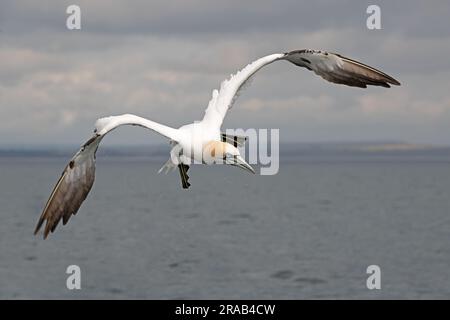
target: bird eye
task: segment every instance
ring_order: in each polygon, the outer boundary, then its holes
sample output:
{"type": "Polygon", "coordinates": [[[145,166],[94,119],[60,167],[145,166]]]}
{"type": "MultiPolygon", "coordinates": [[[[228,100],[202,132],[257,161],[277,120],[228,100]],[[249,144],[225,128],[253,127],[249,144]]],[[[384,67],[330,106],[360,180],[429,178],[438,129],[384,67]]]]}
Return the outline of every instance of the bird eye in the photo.
{"type": "Polygon", "coordinates": [[[234,158],[234,155],[228,152],[224,154],[223,159],[224,160],[230,159],[234,158]]]}

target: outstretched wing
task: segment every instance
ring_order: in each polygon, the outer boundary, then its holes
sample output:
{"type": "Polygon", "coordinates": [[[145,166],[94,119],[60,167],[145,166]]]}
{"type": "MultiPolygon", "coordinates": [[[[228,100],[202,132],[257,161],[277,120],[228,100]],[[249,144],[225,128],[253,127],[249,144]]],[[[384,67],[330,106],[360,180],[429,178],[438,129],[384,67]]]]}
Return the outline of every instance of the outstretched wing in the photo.
{"type": "Polygon", "coordinates": [[[389,84],[400,85],[398,81],[386,74],[374,68],[359,62],[342,56],[338,54],[317,50],[296,50],[286,53],[269,55],[254,61],[222,83],[219,90],[214,90],[204,116],[203,121],[211,126],[220,127],[227,112],[232,106],[238,95],[239,91],[254,74],[263,67],[275,61],[282,60],[286,60],[298,66],[306,68],[328,81],[339,84],[356,87],[365,88],[369,85],[377,86],[390,87],[389,84]]]}
{"type": "Polygon", "coordinates": [[[325,51],[315,50],[298,50],[287,53],[284,59],[293,63],[299,66],[304,67],[312,71],[326,80],[334,83],[363,88],[365,88],[369,85],[377,86],[381,86],[389,88],[389,84],[400,85],[398,81],[381,71],[362,63],[345,57],[335,53],[329,53],[325,51]]]}
{"type": "Polygon", "coordinates": [[[95,155],[99,144],[102,138],[100,135],[95,135],[85,143],[70,161],[64,170],[61,176],[53,190],[46,204],[36,227],[34,234],[37,234],[45,221],[44,239],[47,238],[48,234],[54,231],[62,218],[63,226],[67,223],[71,216],[76,214],[84,200],[85,200],[93,185],[95,177],[95,155]]]}
{"type": "Polygon", "coordinates": [[[84,200],[85,200],[93,185],[95,177],[95,156],[100,142],[107,133],[122,125],[137,125],[154,131],[174,141],[178,141],[180,137],[179,130],[130,114],[107,117],[98,119],[95,125],[95,133],[93,137],[86,142],[74,156],[64,170],[61,176],[53,190],[42,213],[35,230],[35,234],[37,234],[45,221],[44,240],[49,233],[54,231],[62,218],[64,226],[67,223],[71,216],[76,214],[84,200]]]}

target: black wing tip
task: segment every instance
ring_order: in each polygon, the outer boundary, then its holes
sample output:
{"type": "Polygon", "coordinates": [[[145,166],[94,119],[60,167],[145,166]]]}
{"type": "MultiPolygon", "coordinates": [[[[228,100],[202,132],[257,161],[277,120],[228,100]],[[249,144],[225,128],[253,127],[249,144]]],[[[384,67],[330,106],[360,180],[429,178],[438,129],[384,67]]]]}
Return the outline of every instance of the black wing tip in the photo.
{"type": "Polygon", "coordinates": [[[355,63],[368,68],[376,72],[384,78],[385,79],[383,79],[386,85],[381,85],[388,88],[390,88],[389,84],[400,86],[401,84],[399,81],[390,76],[384,72],[379,70],[379,69],[372,67],[366,64],[361,62],[347,57],[337,53],[331,53],[341,58],[350,62],[355,63]]]}
{"type": "Polygon", "coordinates": [[[375,70],[381,75],[384,77],[384,81],[385,81],[387,85],[388,83],[393,85],[400,86],[401,84],[400,82],[387,74],[379,70],[375,69],[373,70],[375,70]]]}
{"type": "Polygon", "coordinates": [[[38,223],[33,233],[35,237],[38,234],[42,227],[45,221],[47,221],[44,228],[43,237],[44,240],[47,239],[47,238],[49,234],[54,232],[61,219],[59,219],[56,221],[50,222],[46,216],[46,214],[43,214],[38,223]]]}
{"type": "Polygon", "coordinates": [[[50,229],[54,229],[50,226],[49,222],[47,222],[44,232],[44,240],[46,239],[52,230],[50,229]]]}
{"type": "Polygon", "coordinates": [[[397,86],[399,86],[402,84],[399,81],[390,76],[385,73],[378,70],[377,71],[384,77],[384,81],[388,87],[390,87],[389,84],[397,86]]]}
{"type": "Polygon", "coordinates": [[[41,216],[38,222],[34,231],[34,236],[36,236],[38,234],[42,227],[45,221],[47,221],[45,225],[45,227],[43,235],[43,237],[44,241],[47,237],[51,228],[50,229],[49,222],[49,221],[46,214],[48,212],[44,211],[41,216]]]}
{"type": "MultiPolygon", "coordinates": [[[[401,83],[397,80],[383,72],[379,70],[369,66],[365,64],[355,60],[334,52],[328,52],[323,50],[305,49],[301,49],[299,50],[295,50],[289,51],[284,53],[285,57],[287,57],[294,54],[309,53],[322,53],[325,55],[333,54],[343,59],[362,65],[371,69],[377,72],[384,77],[384,81],[380,82],[376,84],[375,85],[382,86],[388,88],[392,87],[389,84],[397,86],[401,86],[401,83]]],[[[363,85],[355,87],[365,88],[368,86],[364,86],[363,85]]],[[[375,84],[367,84],[369,85],[373,85],[375,84]]]]}
{"type": "Polygon", "coordinates": [[[40,218],[36,227],[33,234],[35,237],[39,232],[45,219],[44,218],[40,218]]]}
{"type": "MultiPolygon", "coordinates": [[[[49,233],[50,232],[46,231],[43,233],[43,238],[44,240],[47,239],[49,233]]],[[[40,230],[40,228],[38,229],[36,229],[33,234],[35,236],[37,236],[40,230]]]]}
{"type": "MultiPolygon", "coordinates": [[[[55,223],[51,226],[47,220],[47,223],[45,227],[45,229],[43,233],[43,239],[45,240],[47,239],[49,234],[54,232],[58,224],[59,223],[55,223]]],[[[42,222],[41,225],[40,224],[38,229],[37,227],[35,231],[34,232],[35,237],[39,232],[41,228],[42,222]]]]}
{"type": "Polygon", "coordinates": [[[391,78],[389,82],[390,84],[398,86],[401,86],[401,83],[395,79],[393,78],[391,78]]]}

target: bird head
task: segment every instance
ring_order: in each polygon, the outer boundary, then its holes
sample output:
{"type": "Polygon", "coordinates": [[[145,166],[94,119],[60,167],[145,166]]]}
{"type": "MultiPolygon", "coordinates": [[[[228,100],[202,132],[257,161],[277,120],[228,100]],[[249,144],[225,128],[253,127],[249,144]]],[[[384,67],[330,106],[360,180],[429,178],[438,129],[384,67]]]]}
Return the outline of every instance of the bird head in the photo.
{"type": "Polygon", "coordinates": [[[110,117],[106,117],[98,119],[95,124],[95,128],[94,133],[101,135],[103,135],[107,133],[111,128],[112,120],[115,118],[112,116],[110,117]]]}
{"type": "Polygon", "coordinates": [[[229,143],[216,141],[212,141],[205,146],[203,154],[206,163],[213,163],[211,162],[219,163],[223,163],[229,165],[235,166],[252,173],[255,173],[254,169],[247,163],[241,155],[239,149],[229,143]]]}

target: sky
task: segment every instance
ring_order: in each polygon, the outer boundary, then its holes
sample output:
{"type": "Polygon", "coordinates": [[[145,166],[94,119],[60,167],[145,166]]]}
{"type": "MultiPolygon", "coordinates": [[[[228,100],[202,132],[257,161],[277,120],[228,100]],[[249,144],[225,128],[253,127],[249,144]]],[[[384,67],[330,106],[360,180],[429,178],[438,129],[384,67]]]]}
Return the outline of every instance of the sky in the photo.
{"type": "MultiPolygon", "coordinates": [[[[1,0],[0,7],[0,147],[25,147],[79,145],[90,136],[96,119],[103,116],[132,113],[175,127],[201,119],[213,91],[226,78],[252,61],[267,54],[305,48],[320,49],[336,52],[378,68],[400,81],[402,86],[389,89],[374,87],[363,89],[334,85],[307,71],[285,62],[278,62],[266,67],[257,74],[249,87],[242,93],[225,120],[223,128],[279,128],[281,142],[399,141],[443,145],[450,145],[450,1],[272,1],[266,0],[232,1],[91,1],[87,0],[55,1],[1,0]],[[75,3],[81,7],[81,30],[67,30],[66,25],[66,7],[75,3]],[[371,3],[381,7],[381,30],[368,30],[366,9],[371,3]]],[[[166,143],[164,138],[140,128],[132,127],[113,131],[105,142],[112,145],[166,143]]]]}

